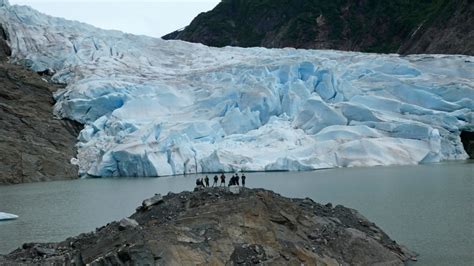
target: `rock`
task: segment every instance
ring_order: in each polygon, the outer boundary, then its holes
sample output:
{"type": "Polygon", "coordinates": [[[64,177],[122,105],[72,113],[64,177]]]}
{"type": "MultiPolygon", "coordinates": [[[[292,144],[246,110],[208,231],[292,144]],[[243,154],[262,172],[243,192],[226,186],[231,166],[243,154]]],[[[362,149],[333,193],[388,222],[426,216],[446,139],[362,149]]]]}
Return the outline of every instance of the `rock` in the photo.
{"type": "Polygon", "coordinates": [[[52,256],[57,254],[56,250],[51,248],[47,248],[36,246],[35,245],[34,249],[40,257],[41,256],[52,256]]]}
{"type": "Polygon", "coordinates": [[[138,246],[125,247],[125,248],[119,250],[117,254],[118,257],[122,263],[131,262],[136,265],[153,265],[155,264],[155,260],[153,255],[146,247],[138,245],[138,246]]]}
{"type": "Polygon", "coordinates": [[[232,194],[240,194],[240,187],[238,186],[231,186],[230,185],[229,190],[232,194]]]}
{"type": "Polygon", "coordinates": [[[49,76],[53,76],[56,72],[56,71],[50,68],[45,69],[47,70],[37,72],[38,74],[42,76],[44,75],[49,76]]]}
{"type": "Polygon", "coordinates": [[[231,255],[230,260],[235,264],[242,264],[247,265],[254,264],[258,264],[268,259],[263,248],[261,245],[255,245],[243,244],[245,245],[238,246],[236,247],[231,255]]]}
{"type": "Polygon", "coordinates": [[[150,208],[149,207],[160,203],[163,202],[163,196],[162,198],[161,194],[154,194],[156,195],[151,198],[147,199],[142,202],[142,207],[146,208],[150,208]]]}
{"type": "MultiPolygon", "coordinates": [[[[78,168],[70,163],[70,159],[76,156],[76,139],[81,127],[78,123],[65,120],[58,120],[53,115],[53,100],[52,93],[61,87],[44,82],[39,75],[20,66],[7,63],[5,51],[7,44],[0,34],[0,158],[0,185],[42,181],[73,179],[78,177],[78,168]]],[[[4,32],[0,24],[0,33],[4,32]]]]}
{"type": "Polygon", "coordinates": [[[202,243],[206,239],[200,236],[195,236],[188,233],[189,234],[182,233],[184,234],[180,234],[176,236],[178,237],[176,238],[178,242],[193,243],[202,243]]]}
{"type": "Polygon", "coordinates": [[[202,186],[196,186],[193,191],[195,192],[206,189],[202,186]]]}
{"type": "Polygon", "coordinates": [[[464,148],[472,160],[473,158],[474,160],[474,132],[464,131],[462,131],[460,135],[461,140],[463,144],[464,148]]]}
{"type": "Polygon", "coordinates": [[[149,210],[137,212],[119,223],[111,223],[93,233],[83,234],[59,243],[41,244],[27,244],[7,255],[0,257],[0,264],[15,265],[71,264],[72,259],[78,265],[109,265],[249,265],[253,264],[276,265],[403,265],[404,261],[416,259],[414,253],[390,239],[383,231],[355,211],[339,205],[329,211],[326,206],[304,199],[288,199],[270,191],[255,189],[239,188],[239,194],[233,194],[224,189],[213,190],[219,197],[209,196],[208,191],[186,192],[148,199],[149,204],[162,202],[149,210]],[[130,225],[135,226],[133,230],[122,230],[130,225]],[[369,224],[376,230],[363,226],[369,224]],[[341,221],[336,224],[333,220],[341,221]]]}
{"type": "Polygon", "coordinates": [[[136,220],[128,218],[124,218],[120,221],[119,226],[119,230],[124,230],[128,227],[129,228],[134,228],[139,226],[138,222],[136,220]]]}

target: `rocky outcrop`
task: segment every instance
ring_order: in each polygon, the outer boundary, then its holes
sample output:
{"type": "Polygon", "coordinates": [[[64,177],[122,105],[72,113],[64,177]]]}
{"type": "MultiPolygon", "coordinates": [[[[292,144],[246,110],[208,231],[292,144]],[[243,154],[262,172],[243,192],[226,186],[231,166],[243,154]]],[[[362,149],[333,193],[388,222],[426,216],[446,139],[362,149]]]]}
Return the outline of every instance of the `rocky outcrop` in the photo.
{"type": "Polygon", "coordinates": [[[54,118],[52,110],[53,104],[52,92],[58,88],[50,83],[38,74],[27,70],[20,66],[14,65],[7,62],[10,50],[5,40],[7,34],[0,28],[0,168],[0,184],[14,184],[28,182],[76,178],[78,174],[77,168],[68,161],[75,156],[75,148],[76,138],[81,126],[74,122],[54,118]]]}
{"type": "Polygon", "coordinates": [[[417,30],[413,32],[409,39],[401,45],[398,52],[405,54],[433,53],[456,54],[474,55],[474,1],[469,0],[463,1],[451,1],[449,5],[439,11],[437,15],[430,20],[423,21],[417,30]]]}
{"type": "Polygon", "coordinates": [[[9,46],[7,45],[6,40],[8,39],[8,35],[6,31],[3,28],[1,24],[0,25],[0,61],[4,61],[7,60],[8,56],[12,55],[11,54],[11,50],[9,46]]]}
{"type": "Polygon", "coordinates": [[[459,54],[474,55],[474,1],[466,0],[435,0],[431,1],[401,0],[386,1],[370,0],[351,0],[343,1],[321,0],[302,1],[268,0],[259,1],[247,0],[223,0],[213,10],[199,15],[185,28],[162,37],[166,39],[177,39],[219,47],[228,45],[247,47],[260,46],[272,48],[290,47],[316,49],[329,49],[384,53],[400,53],[404,54],[421,53],[459,54]]]}
{"type": "Polygon", "coordinates": [[[414,255],[391,239],[379,228],[356,211],[342,206],[323,205],[315,203],[310,199],[290,199],[262,189],[241,189],[231,192],[225,188],[210,188],[192,192],[184,192],[177,194],[169,194],[158,201],[152,200],[144,202],[131,217],[120,222],[113,222],[92,232],[67,239],[61,243],[39,244],[26,244],[11,253],[0,258],[0,264],[16,264],[20,262],[25,265],[38,264],[75,265],[247,265],[260,263],[266,265],[399,265],[410,259],[414,259],[414,255]]]}
{"type": "Polygon", "coordinates": [[[462,131],[460,135],[463,146],[466,152],[472,160],[473,158],[474,160],[474,132],[466,131],[462,131]]]}

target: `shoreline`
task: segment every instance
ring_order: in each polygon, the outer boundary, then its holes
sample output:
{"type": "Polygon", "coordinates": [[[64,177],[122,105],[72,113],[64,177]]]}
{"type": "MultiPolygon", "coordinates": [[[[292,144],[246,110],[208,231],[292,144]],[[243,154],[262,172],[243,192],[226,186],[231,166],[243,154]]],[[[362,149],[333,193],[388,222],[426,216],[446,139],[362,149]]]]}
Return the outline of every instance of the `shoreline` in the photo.
{"type": "MultiPolygon", "coordinates": [[[[346,169],[356,169],[379,168],[406,167],[427,166],[432,165],[455,164],[469,164],[474,163],[474,159],[468,158],[469,159],[449,160],[445,160],[438,162],[433,162],[413,164],[397,164],[385,165],[363,166],[334,167],[322,168],[315,169],[311,170],[299,170],[295,171],[289,170],[271,170],[259,171],[247,170],[243,171],[239,170],[238,171],[218,172],[204,172],[172,175],[154,176],[136,176],[138,177],[130,176],[86,176],[80,177],[77,179],[103,179],[101,178],[110,179],[116,179],[125,178],[129,179],[138,178],[163,178],[182,177],[180,176],[188,177],[192,177],[210,175],[219,175],[223,173],[227,175],[237,173],[297,173],[314,172],[327,170],[346,169]]],[[[62,180],[65,181],[72,181],[70,180],[62,180]]]]}
{"type": "MultiPolygon", "coordinates": [[[[474,164],[474,159],[468,159],[464,160],[448,160],[435,163],[414,164],[406,165],[392,165],[370,166],[343,167],[325,168],[303,171],[251,171],[237,172],[240,173],[254,174],[277,173],[308,173],[324,171],[340,170],[355,169],[387,169],[401,167],[433,166],[443,165],[470,164],[474,164]]],[[[45,183],[60,182],[70,182],[86,180],[98,180],[102,179],[107,180],[121,180],[144,179],[150,179],[171,178],[178,177],[193,178],[199,176],[221,174],[221,172],[216,173],[200,173],[196,174],[159,176],[155,176],[147,177],[149,176],[131,177],[81,177],[73,179],[50,180],[46,181],[38,182],[30,182],[14,184],[0,184],[0,188],[4,188],[15,187],[25,185],[32,185],[45,183]]],[[[227,178],[227,174],[232,174],[236,172],[225,172],[227,178]]],[[[193,181],[191,185],[194,185],[193,181]]]]}

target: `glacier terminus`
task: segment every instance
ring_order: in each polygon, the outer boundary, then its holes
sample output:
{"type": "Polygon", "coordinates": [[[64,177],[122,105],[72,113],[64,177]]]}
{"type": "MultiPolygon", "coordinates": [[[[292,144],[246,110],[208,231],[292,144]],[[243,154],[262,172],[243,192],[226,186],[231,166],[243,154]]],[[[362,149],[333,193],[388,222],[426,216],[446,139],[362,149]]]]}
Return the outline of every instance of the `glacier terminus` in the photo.
{"type": "Polygon", "coordinates": [[[37,72],[53,72],[52,81],[67,85],[54,94],[56,102],[54,113],[59,117],[77,121],[85,125],[78,139],[78,155],[70,161],[79,166],[80,175],[99,176],[162,176],[205,172],[254,171],[295,171],[339,167],[390,165],[427,163],[468,158],[459,137],[461,130],[474,131],[474,57],[457,55],[420,55],[372,54],[326,50],[270,49],[258,48],[213,48],[198,44],[166,40],[101,29],[85,24],[45,15],[25,6],[9,5],[7,1],[0,1],[0,20],[12,50],[11,61],[28,67],[37,72]]]}

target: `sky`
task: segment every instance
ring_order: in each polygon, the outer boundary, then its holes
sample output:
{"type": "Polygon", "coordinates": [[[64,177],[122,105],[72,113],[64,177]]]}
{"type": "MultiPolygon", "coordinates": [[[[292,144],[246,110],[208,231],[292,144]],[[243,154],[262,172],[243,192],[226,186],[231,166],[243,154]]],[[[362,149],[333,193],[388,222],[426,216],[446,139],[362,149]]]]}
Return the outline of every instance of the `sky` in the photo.
{"type": "Polygon", "coordinates": [[[199,13],[208,11],[214,8],[220,0],[140,0],[136,1],[128,0],[9,0],[10,4],[28,5],[46,14],[87,23],[103,29],[113,29],[135,34],[141,34],[156,37],[160,37],[166,34],[187,26],[199,13]]]}

